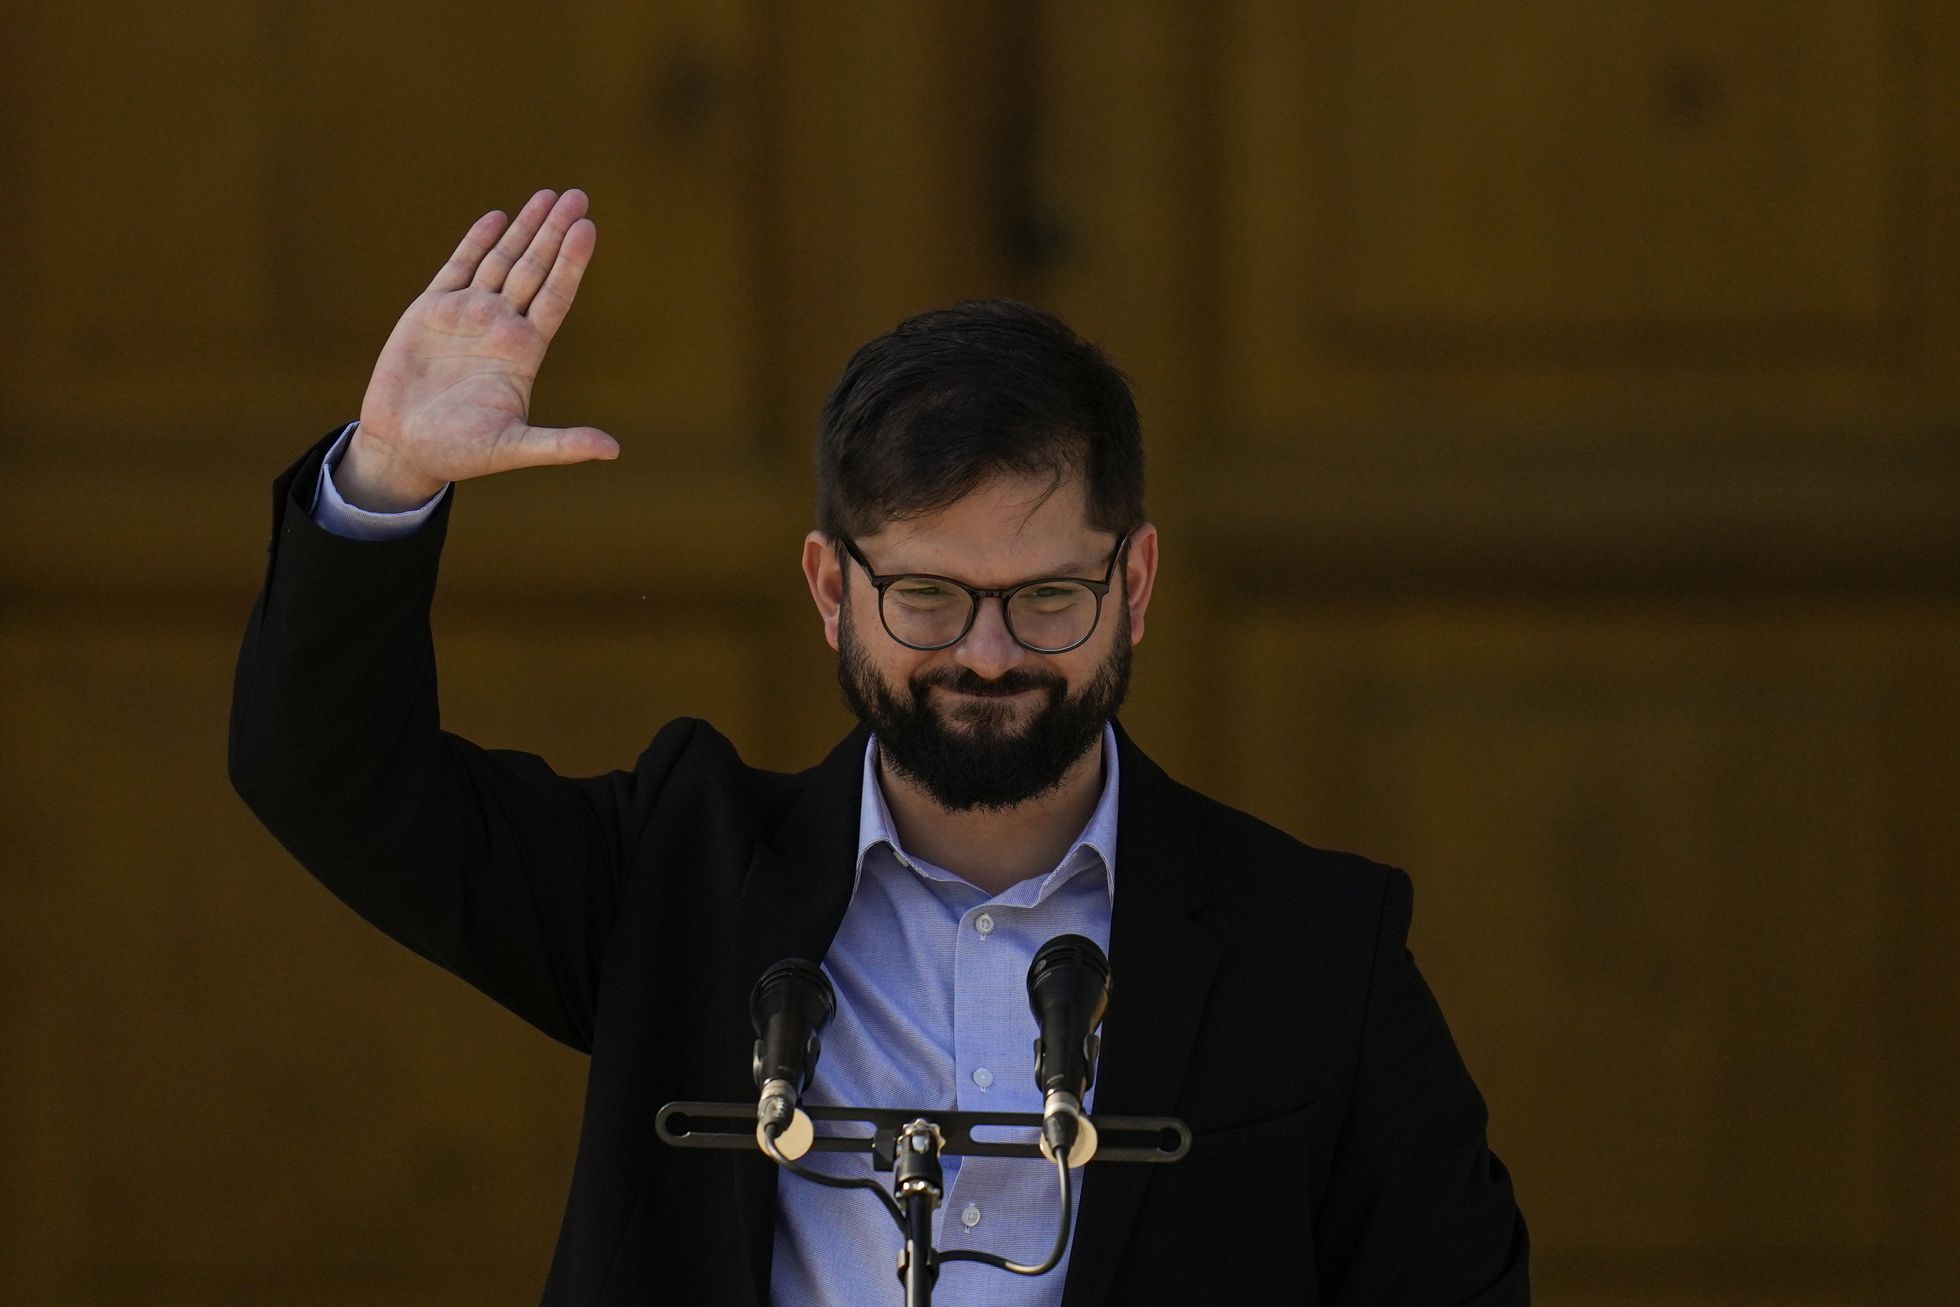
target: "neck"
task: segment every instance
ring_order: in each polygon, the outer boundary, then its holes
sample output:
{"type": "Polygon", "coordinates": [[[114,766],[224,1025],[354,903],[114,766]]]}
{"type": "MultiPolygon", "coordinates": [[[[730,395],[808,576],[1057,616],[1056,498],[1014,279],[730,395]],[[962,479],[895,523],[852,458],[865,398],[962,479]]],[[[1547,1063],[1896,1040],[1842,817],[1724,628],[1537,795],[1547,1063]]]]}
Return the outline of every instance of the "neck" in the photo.
{"type": "Polygon", "coordinates": [[[1013,885],[1052,870],[1080,834],[1097,806],[1103,784],[1105,739],[1101,738],[1070,768],[1057,791],[1004,810],[948,812],[910,780],[893,772],[880,755],[877,776],[902,844],[909,851],[962,877],[990,895],[997,895],[1013,885]]]}

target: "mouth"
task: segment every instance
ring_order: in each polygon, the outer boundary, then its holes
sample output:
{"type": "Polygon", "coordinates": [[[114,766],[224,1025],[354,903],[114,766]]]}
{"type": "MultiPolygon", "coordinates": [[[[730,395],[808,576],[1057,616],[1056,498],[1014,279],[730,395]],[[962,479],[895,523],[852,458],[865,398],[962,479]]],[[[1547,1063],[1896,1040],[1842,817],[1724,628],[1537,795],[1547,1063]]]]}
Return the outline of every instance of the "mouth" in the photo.
{"type": "Polygon", "coordinates": [[[936,687],[957,698],[967,700],[1009,700],[1021,698],[1038,693],[1038,689],[1034,687],[1019,689],[983,688],[959,688],[947,686],[936,687]]]}

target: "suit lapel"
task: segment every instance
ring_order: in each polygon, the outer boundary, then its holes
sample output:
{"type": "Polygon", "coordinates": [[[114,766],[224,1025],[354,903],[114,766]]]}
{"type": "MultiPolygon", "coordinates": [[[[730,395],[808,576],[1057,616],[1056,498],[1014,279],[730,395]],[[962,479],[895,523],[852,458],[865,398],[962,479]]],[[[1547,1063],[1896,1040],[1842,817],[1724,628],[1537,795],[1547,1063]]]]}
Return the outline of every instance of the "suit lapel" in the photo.
{"type": "MultiPolygon", "coordinates": [[[[742,1036],[729,1041],[738,1053],[724,1064],[724,1095],[728,1102],[753,1099],[755,1092],[750,1068],[748,999],[753,985],[767,967],[788,957],[821,963],[840,924],[853,890],[863,759],[869,733],[860,726],[808,775],[803,791],[783,819],[772,842],[755,846],[741,890],[737,932],[724,985],[729,997],[728,1028],[742,1036]]],[[[729,1153],[735,1170],[739,1213],[746,1235],[756,1304],[766,1304],[776,1208],[777,1169],[758,1151],[729,1153]]]]}
{"type": "MultiPolygon", "coordinates": [[[[1110,951],[1113,981],[1094,1102],[1098,1115],[1173,1115],[1220,955],[1219,943],[1192,916],[1210,897],[1205,855],[1186,816],[1185,792],[1139,751],[1118,726],[1120,770],[1116,885],[1110,951]]],[[[1093,1163],[1084,1171],[1081,1201],[1063,1307],[1092,1307],[1103,1302],[1155,1167],[1145,1164],[1093,1163]]]]}

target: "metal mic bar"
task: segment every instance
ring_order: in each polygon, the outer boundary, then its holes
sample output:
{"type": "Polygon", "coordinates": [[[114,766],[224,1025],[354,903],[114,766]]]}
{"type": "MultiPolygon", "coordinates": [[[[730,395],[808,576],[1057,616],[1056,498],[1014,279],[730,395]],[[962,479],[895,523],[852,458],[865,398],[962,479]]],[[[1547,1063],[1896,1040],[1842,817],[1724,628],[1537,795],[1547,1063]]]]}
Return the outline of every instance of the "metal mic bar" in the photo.
{"type": "MultiPolygon", "coordinates": [[[[872,1152],[877,1170],[892,1170],[896,1137],[906,1126],[924,1117],[939,1127],[945,1141],[939,1151],[946,1155],[1042,1158],[1038,1140],[1044,1117],[1038,1113],[999,1113],[912,1109],[804,1106],[802,1110],[815,1122],[848,1122],[871,1126],[874,1134],[868,1138],[818,1134],[811,1146],[813,1152],[872,1152]],[[1028,1129],[1032,1137],[1025,1143],[974,1138],[975,1127],[1028,1129]]],[[[654,1127],[659,1140],[675,1147],[713,1149],[753,1149],[757,1147],[755,1103],[669,1102],[658,1111],[654,1127]]],[[[1171,1163],[1184,1158],[1192,1138],[1188,1125],[1172,1117],[1092,1116],[1097,1133],[1096,1161],[1171,1163]]]]}

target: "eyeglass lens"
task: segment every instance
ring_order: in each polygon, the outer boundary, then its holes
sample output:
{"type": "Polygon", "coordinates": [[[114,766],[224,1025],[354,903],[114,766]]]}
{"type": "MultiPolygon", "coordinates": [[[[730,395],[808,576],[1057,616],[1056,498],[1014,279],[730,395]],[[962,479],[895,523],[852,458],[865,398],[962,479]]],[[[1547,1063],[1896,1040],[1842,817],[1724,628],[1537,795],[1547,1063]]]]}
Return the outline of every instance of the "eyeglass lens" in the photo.
{"type": "MultiPolygon", "coordinates": [[[[1097,594],[1086,586],[1063,579],[1023,586],[1008,597],[1005,608],[1007,626],[1018,641],[1037,651],[1063,650],[1086,639],[1095,625],[1099,607],[1097,594]]],[[[882,615],[889,632],[904,643],[920,646],[942,646],[958,640],[966,628],[974,600],[967,592],[932,577],[899,577],[883,590],[882,615]]]]}

